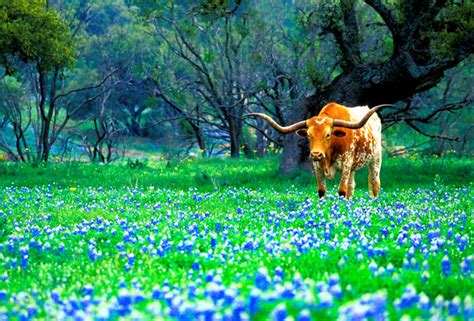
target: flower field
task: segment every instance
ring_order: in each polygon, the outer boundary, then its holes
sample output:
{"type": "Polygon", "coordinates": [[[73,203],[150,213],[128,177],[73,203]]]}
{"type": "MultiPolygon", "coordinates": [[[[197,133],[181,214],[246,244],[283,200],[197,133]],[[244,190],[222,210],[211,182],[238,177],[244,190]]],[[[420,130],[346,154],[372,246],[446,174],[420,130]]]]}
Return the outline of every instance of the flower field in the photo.
{"type": "Polygon", "coordinates": [[[472,269],[473,259],[472,184],[455,188],[434,181],[431,188],[386,190],[374,201],[365,192],[349,201],[336,197],[334,188],[323,201],[296,187],[278,190],[272,188],[220,187],[207,192],[197,188],[171,189],[164,187],[64,187],[54,184],[30,187],[14,186],[0,189],[0,320],[22,319],[103,320],[123,318],[133,320],[163,319],[184,320],[362,320],[396,320],[404,318],[474,320],[472,269]]]}

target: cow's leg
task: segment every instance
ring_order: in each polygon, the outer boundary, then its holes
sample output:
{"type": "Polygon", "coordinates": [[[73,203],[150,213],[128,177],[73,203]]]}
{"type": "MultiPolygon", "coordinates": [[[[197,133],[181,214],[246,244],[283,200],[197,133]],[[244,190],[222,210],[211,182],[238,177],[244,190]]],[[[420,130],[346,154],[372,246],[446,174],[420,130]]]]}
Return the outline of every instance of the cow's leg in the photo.
{"type": "Polygon", "coordinates": [[[313,162],[313,168],[317,178],[318,188],[318,192],[319,198],[321,198],[325,196],[326,190],[326,184],[325,175],[322,169],[319,167],[317,162],[313,162]]]}
{"type": "Polygon", "coordinates": [[[351,177],[351,166],[346,166],[349,164],[344,164],[346,165],[342,168],[342,172],[341,179],[338,191],[339,195],[348,198],[352,195],[349,195],[348,190],[349,181],[351,177]]]}
{"type": "Polygon", "coordinates": [[[356,186],[355,179],[355,171],[351,171],[349,180],[348,185],[347,194],[347,198],[351,198],[353,196],[355,187],[356,186]]]}
{"type": "Polygon", "coordinates": [[[368,174],[369,172],[368,179],[369,190],[372,198],[377,197],[380,191],[380,172],[381,164],[382,160],[381,157],[378,157],[368,164],[368,174]]]}

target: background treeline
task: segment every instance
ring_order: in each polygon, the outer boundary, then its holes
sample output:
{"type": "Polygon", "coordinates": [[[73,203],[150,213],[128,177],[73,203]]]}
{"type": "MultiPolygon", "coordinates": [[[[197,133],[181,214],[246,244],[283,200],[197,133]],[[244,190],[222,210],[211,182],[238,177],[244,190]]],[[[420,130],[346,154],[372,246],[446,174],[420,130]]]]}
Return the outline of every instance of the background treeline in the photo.
{"type": "Polygon", "coordinates": [[[385,131],[385,146],[389,154],[412,154],[473,156],[473,57],[474,5],[469,1],[356,1],[270,0],[248,1],[220,1],[30,0],[0,0],[0,149],[4,158],[24,162],[39,162],[51,159],[87,159],[98,162],[109,162],[142,150],[168,158],[194,154],[198,155],[263,156],[283,149],[281,170],[288,171],[306,161],[305,142],[292,136],[283,137],[258,120],[244,119],[246,112],[265,112],[284,125],[315,114],[330,100],[351,106],[396,103],[396,107],[382,112],[385,131]]]}

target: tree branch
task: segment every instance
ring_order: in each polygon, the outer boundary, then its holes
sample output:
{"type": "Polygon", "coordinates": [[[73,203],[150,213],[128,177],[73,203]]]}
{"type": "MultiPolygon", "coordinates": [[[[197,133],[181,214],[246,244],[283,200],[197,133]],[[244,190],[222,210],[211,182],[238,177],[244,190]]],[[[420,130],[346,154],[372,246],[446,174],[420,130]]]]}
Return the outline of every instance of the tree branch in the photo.
{"type": "Polygon", "coordinates": [[[93,85],[85,87],[72,90],[69,91],[63,94],[56,95],[53,99],[53,101],[57,101],[58,99],[66,97],[70,95],[71,94],[84,91],[98,88],[102,86],[111,76],[117,72],[120,68],[114,68],[109,74],[104,77],[100,83],[93,85]]]}
{"type": "Polygon", "coordinates": [[[405,119],[406,124],[412,128],[419,133],[423,135],[431,138],[435,138],[440,139],[452,141],[458,141],[461,139],[458,137],[453,137],[455,138],[440,135],[434,134],[430,134],[422,130],[411,122],[412,121],[406,120],[405,119]]]}

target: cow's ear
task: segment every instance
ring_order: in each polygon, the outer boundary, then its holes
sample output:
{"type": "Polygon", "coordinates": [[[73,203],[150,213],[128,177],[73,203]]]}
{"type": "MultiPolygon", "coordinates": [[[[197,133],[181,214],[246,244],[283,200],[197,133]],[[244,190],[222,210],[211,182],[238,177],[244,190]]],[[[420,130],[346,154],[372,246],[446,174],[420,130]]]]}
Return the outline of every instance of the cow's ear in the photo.
{"type": "Polygon", "coordinates": [[[307,130],[305,127],[304,129],[300,129],[296,131],[296,134],[301,137],[307,137],[308,135],[307,130]]]}
{"type": "Polygon", "coordinates": [[[341,137],[342,137],[346,136],[346,132],[341,130],[336,129],[333,131],[333,135],[340,138],[341,137]]]}

